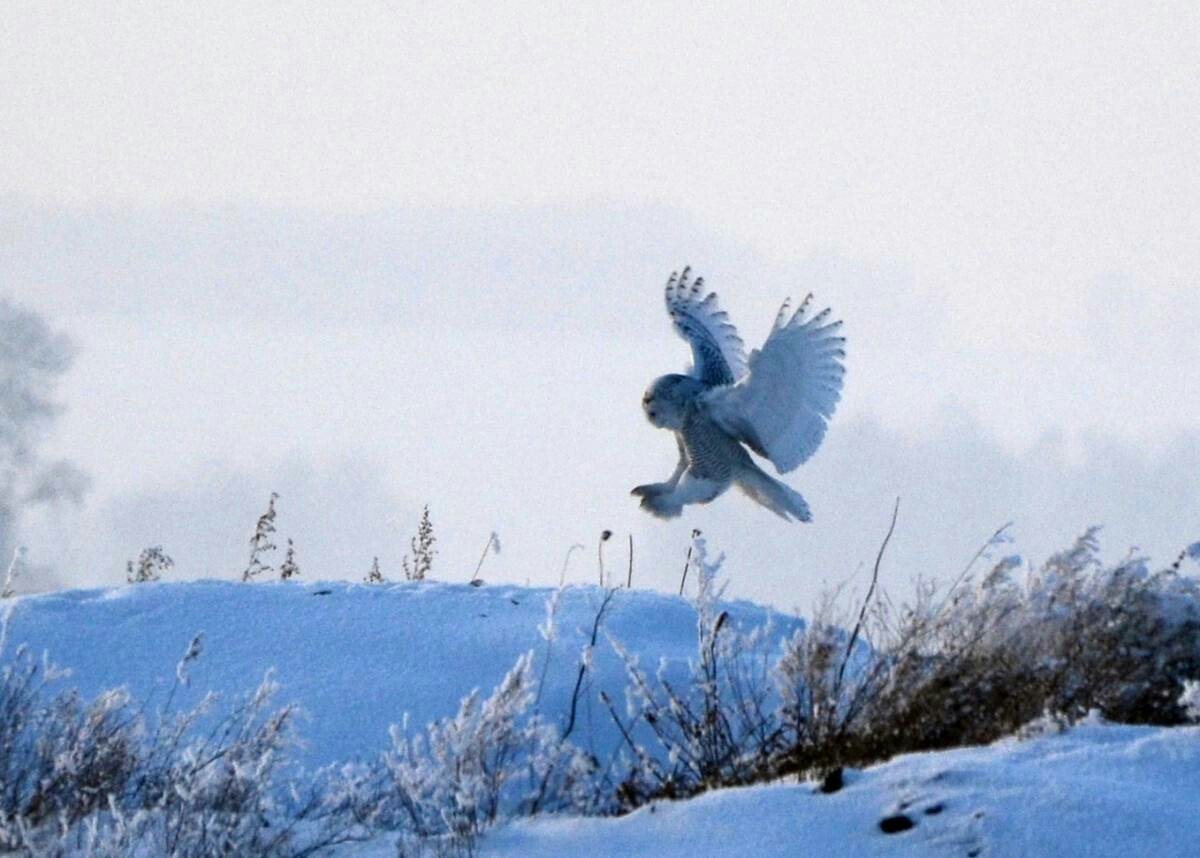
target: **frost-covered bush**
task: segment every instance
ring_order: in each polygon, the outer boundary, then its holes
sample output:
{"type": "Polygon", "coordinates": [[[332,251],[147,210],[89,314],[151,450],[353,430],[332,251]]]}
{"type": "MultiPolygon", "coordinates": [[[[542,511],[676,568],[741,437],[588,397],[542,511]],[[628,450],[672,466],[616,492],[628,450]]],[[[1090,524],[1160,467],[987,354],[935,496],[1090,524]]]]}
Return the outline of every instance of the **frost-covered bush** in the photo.
{"type": "Polygon", "coordinates": [[[136,562],[132,561],[127,561],[127,583],[141,583],[159,581],[165,573],[175,566],[173,559],[167,555],[161,546],[152,546],[141,551],[136,562]]]}
{"type": "MultiPolygon", "coordinates": [[[[56,678],[52,669],[18,649],[0,668],[0,852],[22,855],[161,856],[297,856],[315,854],[339,843],[363,838],[371,831],[378,802],[370,771],[351,767],[328,770],[306,778],[303,791],[290,783],[288,755],[293,743],[291,707],[271,708],[275,685],[268,677],[253,694],[235,702],[222,714],[210,717],[216,701],[210,697],[192,711],[172,713],[169,701],[152,721],[123,691],[107,691],[87,704],[72,690],[50,696],[46,683],[56,678]]],[[[197,637],[181,662],[176,679],[186,683],[185,666],[201,652],[197,637]]]]}
{"type": "Polygon", "coordinates": [[[269,704],[277,688],[268,676],[253,693],[237,701],[212,729],[194,730],[208,707],[184,714],[161,728],[145,747],[139,770],[123,797],[110,796],[110,813],[90,820],[86,830],[88,853],[113,856],[134,854],[152,844],[152,853],[173,856],[298,856],[322,852],[334,845],[368,837],[373,809],[367,775],[352,768],[320,772],[301,789],[287,782],[295,710],[290,706],[272,710],[269,704]]]}
{"type": "Polygon", "coordinates": [[[300,575],[300,568],[296,560],[294,543],[292,539],[288,537],[285,558],[279,568],[280,580],[289,580],[300,575]]]}
{"type": "Polygon", "coordinates": [[[417,532],[410,540],[411,556],[407,554],[402,558],[402,566],[406,580],[415,581],[424,581],[432,571],[433,559],[437,552],[434,546],[437,541],[431,521],[428,504],[423,509],[417,532]]]}
{"type": "Polygon", "coordinates": [[[422,731],[409,731],[407,723],[392,728],[392,749],[382,757],[385,770],[384,801],[381,818],[387,826],[403,831],[407,836],[441,841],[459,850],[470,851],[476,835],[501,818],[564,810],[589,811],[596,802],[595,761],[562,737],[556,727],[531,710],[538,684],[533,680],[532,653],[522,656],[488,698],[482,698],[477,690],[464,698],[456,716],[433,722],[422,731]]]}
{"type": "MultiPolygon", "coordinates": [[[[490,696],[468,694],[455,716],[431,723],[422,731],[392,728],[393,746],[373,762],[330,767],[314,774],[298,771],[293,761],[295,708],[271,705],[277,688],[269,675],[255,691],[220,710],[212,694],[191,710],[175,712],[171,703],[187,680],[188,665],[201,655],[201,638],[197,635],[177,667],[176,681],[159,711],[152,716],[122,691],[108,691],[89,703],[70,690],[51,696],[48,683],[61,677],[21,649],[0,665],[0,852],[30,855],[298,856],[325,853],[338,844],[364,839],[386,830],[400,833],[402,848],[433,846],[440,853],[471,851],[477,834],[500,819],[563,810],[594,812],[602,800],[596,761],[566,740],[557,725],[535,711],[541,679],[534,677],[532,652],[522,656],[490,696]]],[[[553,611],[542,633],[552,639],[553,611]]]]}
{"type": "Polygon", "coordinates": [[[129,718],[129,699],[123,691],[108,691],[87,704],[71,690],[48,698],[45,684],[56,676],[50,664],[35,659],[21,647],[0,668],[0,851],[27,849],[40,840],[42,830],[55,835],[68,831],[90,815],[105,809],[110,795],[123,793],[138,765],[139,729],[129,718]]]}
{"type": "Polygon", "coordinates": [[[1193,722],[1200,723],[1200,680],[1186,680],[1178,702],[1183,709],[1186,717],[1193,722]]]}
{"type": "Polygon", "coordinates": [[[248,563],[242,574],[242,580],[246,582],[254,580],[260,575],[270,572],[272,567],[264,561],[264,556],[278,548],[273,541],[273,535],[276,531],[275,522],[277,514],[275,505],[280,496],[273,491],[269,497],[268,508],[257,520],[254,532],[249,540],[250,552],[248,563]]]}
{"type": "Polygon", "coordinates": [[[811,623],[780,644],[769,628],[736,629],[719,608],[713,583],[721,561],[708,562],[702,539],[693,546],[692,567],[699,576],[697,649],[687,683],[670,682],[664,665],[654,674],[645,670],[616,642],[629,676],[626,714],[606,702],[625,739],[615,806],[628,809],[655,798],[691,795],[711,787],[742,784],[790,773],[825,775],[847,764],[864,765],[902,753],[991,741],[1038,719],[1069,723],[1091,713],[1110,721],[1179,725],[1195,715],[1195,688],[1200,679],[1200,584],[1176,565],[1153,573],[1144,558],[1131,556],[1111,566],[1100,562],[1095,528],[1036,570],[1021,570],[1019,558],[1005,557],[977,582],[967,574],[944,596],[922,583],[914,604],[894,608],[886,598],[864,605],[856,620],[838,622],[836,603],[828,599],[811,623]]]}
{"type": "Polygon", "coordinates": [[[377,556],[375,556],[370,569],[364,578],[364,583],[373,584],[380,584],[387,583],[387,579],[382,574],[377,556]]]}
{"type": "Polygon", "coordinates": [[[978,581],[967,575],[944,595],[921,583],[914,604],[894,608],[882,599],[864,616],[863,631],[870,646],[850,656],[828,609],[786,645],[777,670],[789,750],[780,771],[822,771],[848,763],[865,764],[901,753],[992,741],[1046,716],[1069,723],[1092,712],[1110,721],[1179,725],[1187,718],[1183,693],[1188,680],[1200,677],[1200,585],[1176,566],[1153,573],[1144,558],[1132,556],[1107,566],[1099,558],[1095,528],[1037,569],[1022,569],[1019,557],[1003,557],[978,581]]]}
{"type": "Polygon", "coordinates": [[[386,830],[398,834],[401,853],[471,854],[478,834],[502,820],[543,812],[614,813],[653,801],[793,774],[825,776],[831,790],[841,766],[868,764],[907,751],[942,748],[1065,727],[1083,716],[1167,725],[1200,719],[1200,588],[1183,561],[1200,553],[1194,546],[1162,572],[1133,555],[1113,565],[1101,563],[1094,529],[1035,570],[1008,556],[976,580],[967,572],[944,595],[922,584],[911,606],[869,597],[844,619],[831,597],[802,630],[784,637],[768,624],[743,628],[723,609],[718,581],[721,558],[712,559],[697,533],[688,559],[696,590],[696,650],[682,674],[678,665],[643,666],[618,640],[609,640],[627,669],[625,701],[600,696],[623,742],[613,757],[597,760],[571,743],[578,707],[594,692],[588,680],[609,608],[624,590],[604,590],[581,653],[570,703],[554,713],[538,708],[556,633],[557,593],[547,604],[545,660],[524,654],[488,696],[473,691],[454,714],[419,728],[393,727],[391,746],[372,762],[303,773],[292,763],[294,709],[274,706],[270,676],[254,693],[221,708],[212,697],[190,711],[175,712],[170,705],[202,647],[197,637],[178,666],[175,686],[156,714],[116,690],[86,702],[70,691],[52,694],[53,669],[20,650],[3,659],[4,626],[0,621],[0,852],[34,855],[308,856],[386,830]]]}
{"type": "Polygon", "coordinates": [[[864,701],[845,728],[849,754],[874,759],[901,751],[942,747],[993,740],[1050,711],[1075,720],[1094,710],[1110,721],[1177,725],[1187,718],[1180,699],[1187,680],[1200,678],[1200,587],[1195,579],[1172,568],[1152,573],[1144,558],[1132,556],[1108,567],[1099,560],[1095,528],[1039,568],[1018,576],[1018,559],[1002,559],[978,582],[967,581],[940,601],[926,588],[914,608],[876,614],[876,652],[867,666],[856,675],[851,693],[864,701]]]}
{"type": "Polygon", "coordinates": [[[610,640],[625,665],[629,681],[624,718],[605,694],[601,696],[625,739],[622,770],[626,773],[619,783],[615,799],[617,808],[631,808],[652,797],[684,797],[714,786],[751,783],[768,775],[774,758],[782,750],[771,683],[773,629],[768,624],[745,631],[731,627],[728,613],[721,609],[716,578],[723,558],[709,561],[704,539],[695,533],[687,564],[699,586],[695,602],[697,614],[697,650],[687,683],[678,686],[667,679],[667,663],[663,662],[652,676],[619,641],[610,640]],[[634,738],[638,726],[653,738],[649,749],[634,738]]]}

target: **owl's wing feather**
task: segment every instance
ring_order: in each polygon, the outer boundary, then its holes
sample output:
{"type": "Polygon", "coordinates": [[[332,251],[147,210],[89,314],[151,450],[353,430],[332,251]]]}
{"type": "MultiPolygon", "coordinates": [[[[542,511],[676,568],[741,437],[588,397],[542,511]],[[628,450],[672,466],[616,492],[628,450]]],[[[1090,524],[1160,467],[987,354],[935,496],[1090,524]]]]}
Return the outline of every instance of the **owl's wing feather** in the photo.
{"type": "Polygon", "coordinates": [[[789,472],[808,459],[819,448],[841,395],[844,372],[844,338],[839,335],[841,321],[829,322],[829,309],[809,316],[810,295],[793,315],[786,301],[762,349],[752,352],[748,360],[749,374],[734,386],[712,390],[703,395],[710,417],[725,431],[771,461],[780,473],[789,472]]]}
{"type": "Polygon", "coordinates": [[[680,275],[672,274],[666,286],[665,295],[667,309],[677,333],[690,344],[693,354],[693,366],[689,374],[711,387],[733,385],[749,371],[743,343],[725,311],[719,308],[716,293],[703,294],[703,277],[689,283],[690,269],[684,268],[680,275]]]}

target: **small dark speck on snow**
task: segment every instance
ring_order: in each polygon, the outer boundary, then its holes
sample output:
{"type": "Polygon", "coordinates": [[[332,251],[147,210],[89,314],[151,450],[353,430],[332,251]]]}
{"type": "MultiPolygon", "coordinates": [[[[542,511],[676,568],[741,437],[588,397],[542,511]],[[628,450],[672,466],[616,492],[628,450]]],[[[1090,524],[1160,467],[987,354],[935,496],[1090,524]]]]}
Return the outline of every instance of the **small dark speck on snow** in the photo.
{"type": "Polygon", "coordinates": [[[911,818],[904,814],[896,814],[884,818],[880,820],[879,825],[880,830],[886,834],[892,834],[901,832],[914,828],[915,824],[911,818]]]}
{"type": "Polygon", "coordinates": [[[844,784],[844,771],[842,767],[837,767],[826,774],[819,785],[818,789],[820,793],[829,794],[837,792],[843,788],[844,784]]]}

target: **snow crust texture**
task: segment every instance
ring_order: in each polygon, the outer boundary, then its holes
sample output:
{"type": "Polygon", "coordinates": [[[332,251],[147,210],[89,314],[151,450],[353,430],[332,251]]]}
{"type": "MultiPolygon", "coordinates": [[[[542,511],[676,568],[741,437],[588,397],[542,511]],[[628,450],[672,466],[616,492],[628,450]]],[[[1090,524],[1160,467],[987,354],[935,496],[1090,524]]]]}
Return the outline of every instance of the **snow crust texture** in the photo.
{"type": "MultiPolygon", "coordinates": [[[[280,687],[278,703],[297,703],[302,708],[300,762],[309,767],[375,755],[390,746],[389,727],[407,715],[415,726],[456,713],[461,699],[476,688],[488,693],[524,653],[534,650],[534,670],[546,672],[539,708],[551,718],[566,711],[603,591],[595,587],[569,587],[561,594],[550,648],[539,631],[553,590],[435,583],[374,585],[333,582],[304,583],[199,581],[182,583],[147,583],[123,588],[68,591],[17,599],[8,622],[8,648],[23,644],[72,673],[62,684],[77,687],[87,699],[108,688],[124,686],[135,700],[161,701],[175,678],[175,666],[197,633],[204,633],[204,655],[189,667],[191,682],[176,697],[177,708],[191,708],[210,690],[228,698],[252,690],[270,669],[280,687]]],[[[651,667],[666,659],[669,676],[687,677],[687,660],[695,655],[696,612],[689,602],[649,591],[618,591],[602,627],[651,667]]],[[[591,656],[594,661],[572,741],[606,760],[621,741],[607,713],[593,703],[601,690],[622,701],[627,680],[624,666],[603,636],[591,656]]],[[[728,604],[734,622],[754,627],[771,620],[781,640],[803,625],[801,620],[744,602],[728,604]]]]}
{"type": "Polygon", "coordinates": [[[752,856],[764,858],[804,855],[853,858],[865,856],[972,856],[994,858],[1133,858],[1139,856],[1170,858],[1200,855],[1200,728],[1157,728],[1083,724],[1064,733],[1019,741],[1012,738],[984,747],[908,755],[866,770],[846,772],[846,786],[835,794],[820,794],[812,784],[782,784],[715,791],[685,802],[658,803],[617,819],[544,819],[507,826],[482,839],[480,855],[530,858],[648,856],[687,858],[703,856],[752,856]],[[901,814],[916,824],[907,830],[886,835],[879,821],[901,814]]]}

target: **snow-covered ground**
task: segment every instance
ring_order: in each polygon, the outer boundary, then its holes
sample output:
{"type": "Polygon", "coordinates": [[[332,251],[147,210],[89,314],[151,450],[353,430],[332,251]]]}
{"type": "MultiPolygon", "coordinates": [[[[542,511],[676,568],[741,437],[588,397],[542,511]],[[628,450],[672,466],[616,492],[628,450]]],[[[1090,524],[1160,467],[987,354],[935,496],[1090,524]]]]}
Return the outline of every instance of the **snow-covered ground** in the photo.
{"type": "MultiPolygon", "coordinates": [[[[126,686],[136,699],[162,700],[175,678],[175,666],[196,634],[203,633],[203,655],[188,668],[191,685],[175,697],[179,708],[189,708],[211,690],[226,696],[252,691],[269,669],[281,687],[278,703],[297,703],[304,709],[302,761],[309,766],[373,755],[389,746],[388,729],[407,713],[415,726],[455,713],[462,698],[476,687],[488,694],[524,651],[535,650],[535,669],[541,673],[548,649],[538,627],[545,623],[552,590],[502,586],[475,587],[437,583],[370,585],[341,582],[248,584],[213,580],[182,583],[152,583],[109,589],[68,591],[16,599],[8,623],[8,650],[21,643],[73,673],[67,681],[89,697],[108,687],[126,686]]],[[[666,658],[682,679],[687,659],[695,653],[696,614],[688,601],[648,591],[618,591],[606,613],[572,740],[605,759],[620,741],[612,721],[596,702],[599,690],[623,700],[625,669],[605,637],[610,634],[650,666],[666,658]]],[[[539,708],[548,716],[566,712],[603,591],[596,587],[569,587],[562,592],[539,708]]],[[[782,639],[803,622],[742,601],[729,605],[735,623],[757,625],[771,619],[782,639]]]]}
{"type": "MultiPolygon", "coordinates": [[[[388,745],[387,728],[408,712],[416,725],[455,712],[461,697],[477,686],[489,692],[522,652],[534,649],[536,670],[546,666],[540,710],[556,721],[567,706],[603,591],[591,586],[565,589],[556,615],[558,632],[549,646],[539,632],[552,591],[505,586],[240,583],[206,581],[141,585],[19,598],[8,604],[3,656],[22,643],[73,672],[67,683],[88,695],[123,684],[138,698],[161,702],[175,675],[175,665],[196,633],[204,632],[204,654],[189,669],[191,683],[176,704],[185,708],[211,689],[226,695],[249,691],[270,668],[282,686],[279,703],[297,701],[304,709],[302,762],[308,765],[375,755],[388,745]]],[[[480,854],[502,856],[849,856],[1200,856],[1200,728],[1164,729],[1086,724],[1063,733],[1000,741],[993,746],[905,756],[867,770],[848,772],[843,790],[820,795],[811,784],[785,783],[714,792],[686,802],[658,803],[617,819],[545,818],[501,826],[479,841],[480,854]],[[883,833],[880,820],[903,813],[914,825],[898,833],[883,833]]],[[[664,659],[679,676],[695,648],[695,611],[682,599],[649,592],[617,591],[603,626],[574,739],[604,759],[619,741],[595,700],[600,688],[620,700],[626,679],[604,633],[620,640],[648,666],[664,659]]],[[[749,625],[772,621],[781,639],[802,622],[747,603],[729,605],[734,623],[749,625]]],[[[345,849],[347,855],[394,856],[393,836],[345,849]]]]}
{"type": "Polygon", "coordinates": [[[866,770],[848,772],[844,789],[831,795],[819,794],[811,784],[782,784],[712,792],[686,802],[657,804],[618,819],[550,819],[511,825],[486,837],[480,854],[529,858],[647,856],[693,858],[700,856],[824,856],[956,856],[1082,858],[1150,856],[1169,858],[1200,855],[1200,728],[1157,728],[1087,725],[1060,734],[1021,741],[1008,739],[987,747],[908,755],[866,770]],[[906,831],[885,835],[879,821],[902,813],[916,825],[906,831]]]}

